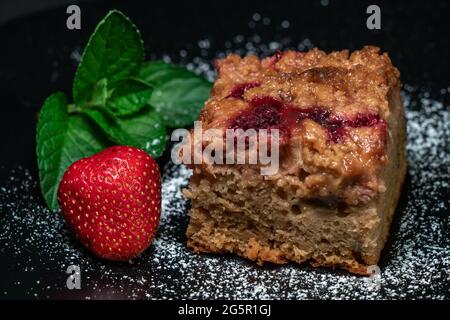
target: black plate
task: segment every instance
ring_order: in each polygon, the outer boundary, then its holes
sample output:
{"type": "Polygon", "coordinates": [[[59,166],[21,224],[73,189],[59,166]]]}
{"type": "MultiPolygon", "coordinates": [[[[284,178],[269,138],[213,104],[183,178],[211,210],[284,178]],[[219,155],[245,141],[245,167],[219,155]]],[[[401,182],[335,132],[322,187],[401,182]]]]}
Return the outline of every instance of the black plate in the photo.
{"type": "Polygon", "coordinates": [[[82,30],[70,31],[65,28],[65,7],[19,19],[0,27],[0,116],[1,149],[0,172],[0,298],[319,298],[450,298],[450,223],[449,219],[450,141],[449,93],[450,47],[448,40],[450,7],[447,1],[422,2],[400,1],[380,2],[383,29],[375,31],[366,29],[366,8],[371,3],[321,0],[308,2],[292,1],[281,2],[243,1],[212,2],[130,1],[89,2],[82,5],[82,30]],[[379,287],[345,272],[294,265],[260,267],[231,256],[195,255],[186,250],[184,234],[187,222],[187,204],[180,196],[179,187],[185,185],[188,171],[162,160],[164,209],[157,239],[150,249],[131,264],[116,264],[97,260],[88,254],[67,231],[60,216],[46,209],[38,188],[34,142],[36,115],[43,101],[51,93],[59,90],[70,94],[70,88],[79,55],[95,25],[111,7],[120,9],[132,18],[141,30],[146,46],[148,58],[163,58],[187,65],[211,78],[215,75],[211,67],[211,60],[232,51],[242,54],[250,52],[266,55],[280,49],[294,48],[302,50],[317,46],[327,51],[346,48],[357,49],[366,44],[376,44],[389,53],[395,65],[401,70],[408,121],[408,144],[409,173],[387,246],[380,261],[381,281],[379,287]],[[70,265],[81,266],[82,290],[67,290],[65,269],[70,265]]]}

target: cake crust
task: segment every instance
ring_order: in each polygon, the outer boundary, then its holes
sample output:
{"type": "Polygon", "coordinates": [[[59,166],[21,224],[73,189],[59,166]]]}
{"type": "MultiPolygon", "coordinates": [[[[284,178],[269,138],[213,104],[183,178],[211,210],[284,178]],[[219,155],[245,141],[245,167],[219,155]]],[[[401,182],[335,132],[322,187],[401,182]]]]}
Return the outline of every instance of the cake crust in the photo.
{"type": "MultiPolygon", "coordinates": [[[[374,47],[365,47],[351,54],[346,50],[327,54],[317,49],[306,52],[287,51],[264,59],[231,55],[216,62],[218,78],[200,116],[203,127],[223,130],[232,128],[279,129],[281,134],[280,153],[280,168],[276,174],[268,176],[260,175],[259,165],[229,165],[199,164],[191,165],[194,172],[185,195],[192,200],[188,230],[188,247],[197,252],[235,253],[261,264],[265,262],[279,263],[310,261],[313,266],[341,267],[358,274],[367,274],[367,267],[377,263],[387,237],[406,171],[404,114],[400,93],[399,73],[385,53],[374,47]]],[[[215,141],[202,141],[204,148],[215,141]]]]}

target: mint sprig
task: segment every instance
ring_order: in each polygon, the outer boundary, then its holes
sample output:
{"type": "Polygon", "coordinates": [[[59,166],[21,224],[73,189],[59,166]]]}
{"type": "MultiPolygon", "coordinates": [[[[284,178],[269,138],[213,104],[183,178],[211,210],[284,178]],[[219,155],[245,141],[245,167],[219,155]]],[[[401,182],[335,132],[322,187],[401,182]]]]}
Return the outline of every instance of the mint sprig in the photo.
{"type": "Polygon", "coordinates": [[[153,92],[149,102],[163,117],[164,121],[167,126],[172,128],[188,126],[199,117],[200,108],[209,96],[211,89],[211,83],[202,77],[196,76],[185,68],[180,66],[168,64],[161,61],[150,61],[144,63],[139,70],[138,77],[153,86],[153,92]]]}
{"type": "Polygon", "coordinates": [[[118,118],[118,123],[121,129],[127,132],[134,142],[133,146],[138,147],[146,151],[154,158],[161,156],[164,151],[166,144],[166,129],[163,123],[162,116],[151,107],[147,106],[135,114],[118,118]]]}
{"type": "Polygon", "coordinates": [[[148,104],[153,91],[151,86],[147,83],[143,81],[136,79],[129,78],[121,81],[117,84],[115,88],[112,92],[108,102],[108,109],[114,114],[118,116],[128,115],[138,111],[148,104]]]}
{"type": "Polygon", "coordinates": [[[108,13],[104,19],[102,19],[91,36],[86,46],[77,69],[73,85],[73,97],[76,104],[83,104],[89,101],[92,97],[92,93],[95,86],[102,78],[106,78],[109,85],[113,85],[120,80],[128,76],[138,69],[142,63],[144,58],[144,53],[143,42],[137,27],[133,24],[129,18],[117,10],[113,10],[108,13]]]}
{"type": "Polygon", "coordinates": [[[47,204],[51,210],[58,210],[57,193],[58,185],[66,169],[75,161],[81,158],[90,156],[113,144],[128,145],[143,149],[155,158],[160,156],[164,151],[166,144],[167,127],[171,128],[191,125],[198,115],[211,90],[211,83],[182,67],[159,61],[144,62],[143,42],[138,29],[129,18],[116,9],[108,13],[96,27],[85,48],[75,76],[72,89],[74,102],[70,104],[63,93],[56,93],[47,98],[40,112],[37,128],[36,146],[41,189],[47,204]]]}

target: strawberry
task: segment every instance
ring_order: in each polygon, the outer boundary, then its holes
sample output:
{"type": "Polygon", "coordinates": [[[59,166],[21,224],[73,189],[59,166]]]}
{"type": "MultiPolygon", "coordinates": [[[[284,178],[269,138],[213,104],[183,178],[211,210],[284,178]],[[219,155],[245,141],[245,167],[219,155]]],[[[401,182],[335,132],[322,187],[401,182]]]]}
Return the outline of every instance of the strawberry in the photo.
{"type": "Polygon", "coordinates": [[[58,190],[58,200],[66,221],[84,246],[97,256],[108,260],[125,261],[135,257],[142,253],[152,243],[159,221],[161,208],[160,179],[159,169],[155,160],[142,150],[125,146],[114,146],[90,157],[81,159],[73,163],[65,172],[58,190]]]}

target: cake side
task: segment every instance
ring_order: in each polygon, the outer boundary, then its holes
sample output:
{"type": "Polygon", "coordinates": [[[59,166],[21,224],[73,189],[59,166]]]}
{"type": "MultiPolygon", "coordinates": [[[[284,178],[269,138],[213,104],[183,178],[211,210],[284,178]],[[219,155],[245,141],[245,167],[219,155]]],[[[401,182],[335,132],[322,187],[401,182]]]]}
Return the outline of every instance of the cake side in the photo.
{"type": "Polygon", "coordinates": [[[406,125],[402,99],[400,95],[400,87],[393,87],[388,94],[389,105],[391,106],[392,113],[388,119],[388,127],[394,129],[390,131],[387,141],[387,153],[389,157],[388,165],[380,172],[381,178],[387,187],[385,192],[380,195],[377,205],[379,211],[382,215],[382,221],[380,233],[374,235],[377,244],[376,247],[377,249],[373,255],[368,255],[365,259],[371,264],[375,264],[378,260],[389,234],[390,225],[392,221],[406,175],[407,171],[406,144],[406,125]]]}
{"type": "MultiPolygon", "coordinates": [[[[309,261],[316,266],[343,267],[355,273],[366,274],[368,265],[376,264],[385,243],[406,170],[406,162],[404,154],[405,134],[403,109],[399,91],[399,74],[386,55],[380,55],[377,48],[367,47],[350,55],[347,51],[326,54],[316,49],[306,53],[288,52],[261,60],[255,57],[242,58],[231,56],[217,63],[219,77],[200,118],[205,128],[217,128],[223,131],[230,128],[271,128],[281,129],[280,168],[276,175],[266,176],[260,174],[260,165],[220,165],[202,164],[192,165],[194,172],[185,195],[192,200],[188,230],[188,247],[199,252],[232,252],[261,264],[266,261],[276,263],[309,261]],[[270,119],[263,119],[264,114],[270,115],[270,119]]],[[[203,142],[204,146],[215,143],[214,139],[203,142]]]]}

